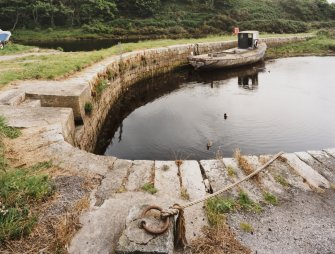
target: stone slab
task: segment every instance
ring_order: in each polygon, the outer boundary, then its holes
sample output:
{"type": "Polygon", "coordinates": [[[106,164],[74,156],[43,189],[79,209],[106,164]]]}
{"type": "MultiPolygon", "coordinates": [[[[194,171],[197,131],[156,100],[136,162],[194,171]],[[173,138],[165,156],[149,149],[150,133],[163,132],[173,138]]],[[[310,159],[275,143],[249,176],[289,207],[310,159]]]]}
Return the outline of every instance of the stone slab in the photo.
{"type": "Polygon", "coordinates": [[[335,148],[330,148],[328,149],[324,149],[324,151],[330,155],[334,158],[335,158],[335,148]]]}
{"type": "MultiPolygon", "coordinates": [[[[193,201],[202,198],[207,195],[204,185],[200,167],[198,161],[183,161],[179,168],[182,181],[182,186],[187,192],[190,199],[189,201],[193,201]]],[[[185,209],[186,233],[186,237],[189,242],[202,235],[202,228],[208,224],[206,215],[203,208],[204,204],[200,203],[193,206],[185,209]]]]}
{"type": "Polygon", "coordinates": [[[310,166],[315,170],[329,181],[329,182],[334,183],[335,183],[335,171],[333,171],[331,170],[319,161],[317,160],[308,153],[306,152],[296,152],[295,154],[303,161],[310,166]]]}
{"type": "Polygon", "coordinates": [[[155,181],[154,185],[158,190],[157,196],[158,195],[161,197],[166,197],[166,196],[172,199],[178,200],[181,198],[180,195],[181,194],[180,181],[178,168],[175,162],[176,161],[155,161],[155,181]]]}
{"type": "Polygon", "coordinates": [[[320,162],[326,167],[330,170],[335,171],[335,158],[328,154],[324,151],[307,151],[310,155],[320,162]]]}
{"type": "MultiPolygon", "coordinates": [[[[199,162],[203,168],[208,179],[213,192],[216,192],[232,184],[236,181],[236,179],[235,175],[229,175],[227,169],[222,161],[218,160],[203,160],[199,162]]],[[[236,188],[228,192],[222,194],[225,196],[230,196],[228,195],[237,196],[238,194],[236,188]]]]}
{"type": "Polygon", "coordinates": [[[74,134],[75,129],[74,122],[74,118],[72,109],[66,108],[46,108],[36,107],[38,108],[30,107],[15,107],[0,105],[0,115],[4,116],[9,126],[20,128],[24,128],[41,127],[50,125],[61,124],[62,128],[62,132],[65,140],[72,144],[73,144],[74,134]]]}
{"type": "Polygon", "coordinates": [[[129,170],[128,176],[128,180],[126,184],[126,190],[131,191],[139,191],[142,187],[144,184],[153,182],[154,162],[155,161],[133,161],[133,165],[132,166],[129,170]]]}
{"type": "Polygon", "coordinates": [[[316,171],[308,165],[299,159],[299,157],[293,153],[287,154],[287,153],[282,155],[282,157],[286,159],[288,164],[300,175],[313,187],[317,189],[322,188],[328,188],[331,186],[330,185],[327,179],[326,179],[316,171]]]}
{"type": "MultiPolygon", "coordinates": [[[[174,220],[170,221],[170,226],[168,230],[164,234],[158,235],[149,234],[144,230],[139,228],[139,223],[142,221],[141,216],[143,210],[150,205],[139,205],[131,208],[128,216],[126,220],[126,227],[121,236],[118,242],[117,248],[115,252],[117,254],[145,253],[170,254],[174,254],[174,220]]],[[[144,219],[149,227],[159,228],[161,224],[160,220],[153,217],[144,219]]]]}
{"type": "MultiPolygon", "coordinates": [[[[306,191],[310,191],[311,190],[308,184],[304,182],[304,178],[299,175],[292,167],[285,162],[283,162],[281,158],[276,159],[271,165],[268,166],[267,170],[272,176],[275,180],[285,188],[289,188],[292,187],[306,191]]],[[[272,155],[261,155],[260,158],[261,160],[268,161],[272,158],[272,155]]]]}

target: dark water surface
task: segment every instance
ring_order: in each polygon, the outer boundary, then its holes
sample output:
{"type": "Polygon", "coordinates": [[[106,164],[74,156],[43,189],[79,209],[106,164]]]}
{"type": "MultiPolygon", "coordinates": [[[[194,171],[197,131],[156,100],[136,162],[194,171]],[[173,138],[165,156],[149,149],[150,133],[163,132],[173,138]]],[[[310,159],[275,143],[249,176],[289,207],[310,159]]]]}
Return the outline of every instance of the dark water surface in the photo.
{"type": "Polygon", "coordinates": [[[26,45],[35,46],[41,48],[53,49],[62,48],[64,52],[90,51],[98,50],[108,48],[118,44],[119,43],[137,42],[140,40],[136,39],[124,39],[120,40],[108,39],[88,39],[84,40],[67,40],[61,41],[63,40],[47,41],[20,41],[19,43],[26,45]]]}
{"type": "Polygon", "coordinates": [[[246,154],[260,154],[275,153],[282,150],[288,152],[335,147],[335,57],[301,57],[277,60],[238,70],[225,70],[203,73],[198,73],[188,69],[164,75],[136,85],[121,98],[119,104],[111,111],[97,145],[97,153],[128,159],[142,159],[173,160],[177,158],[186,159],[211,159],[218,153],[224,156],[232,156],[234,149],[239,148],[246,154]],[[208,142],[213,144],[207,151],[208,142]],[[228,119],[223,118],[226,112],[228,119]]]}

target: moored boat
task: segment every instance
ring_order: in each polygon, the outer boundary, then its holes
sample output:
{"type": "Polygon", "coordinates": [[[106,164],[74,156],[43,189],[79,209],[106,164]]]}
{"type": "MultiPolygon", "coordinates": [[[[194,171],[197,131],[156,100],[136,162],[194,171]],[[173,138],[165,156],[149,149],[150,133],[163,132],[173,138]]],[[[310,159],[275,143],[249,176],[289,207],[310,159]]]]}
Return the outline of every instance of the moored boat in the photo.
{"type": "Polygon", "coordinates": [[[0,49],[3,49],[5,45],[9,40],[9,39],[11,36],[11,32],[7,31],[4,31],[0,29],[0,49]]]}
{"type": "Polygon", "coordinates": [[[208,54],[198,55],[197,56],[193,55],[188,58],[190,64],[196,69],[214,69],[235,67],[252,64],[257,62],[263,59],[267,48],[267,45],[263,42],[259,42],[259,35],[258,31],[243,31],[238,33],[238,47],[218,52],[208,54]]]}

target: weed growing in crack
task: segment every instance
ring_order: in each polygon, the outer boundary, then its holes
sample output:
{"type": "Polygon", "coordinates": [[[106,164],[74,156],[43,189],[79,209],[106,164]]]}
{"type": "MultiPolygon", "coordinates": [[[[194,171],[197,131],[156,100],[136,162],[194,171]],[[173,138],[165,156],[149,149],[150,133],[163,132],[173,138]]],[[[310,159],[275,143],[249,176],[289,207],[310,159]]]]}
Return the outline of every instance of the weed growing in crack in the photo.
{"type": "Polygon", "coordinates": [[[252,233],[254,230],[252,225],[246,222],[241,222],[239,226],[240,226],[240,229],[247,233],[252,233]]]}
{"type": "Polygon", "coordinates": [[[274,177],[276,181],[277,182],[282,185],[282,186],[286,188],[290,187],[290,185],[288,181],[282,176],[281,175],[277,175],[274,177]]]}
{"type": "Polygon", "coordinates": [[[181,198],[184,200],[190,200],[190,197],[186,189],[185,188],[181,188],[181,198]]]}
{"type": "Polygon", "coordinates": [[[158,192],[159,191],[155,188],[153,183],[147,183],[143,185],[141,189],[144,191],[149,193],[153,195],[154,194],[158,192]]]}
{"type": "Polygon", "coordinates": [[[90,102],[86,102],[84,106],[84,110],[86,115],[91,115],[91,114],[93,110],[93,104],[90,102]]]}
{"type": "Polygon", "coordinates": [[[266,203],[270,204],[275,206],[278,205],[278,201],[277,197],[272,194],[269,192],[264,192],[263,195],[263,197],[266,203]]]}

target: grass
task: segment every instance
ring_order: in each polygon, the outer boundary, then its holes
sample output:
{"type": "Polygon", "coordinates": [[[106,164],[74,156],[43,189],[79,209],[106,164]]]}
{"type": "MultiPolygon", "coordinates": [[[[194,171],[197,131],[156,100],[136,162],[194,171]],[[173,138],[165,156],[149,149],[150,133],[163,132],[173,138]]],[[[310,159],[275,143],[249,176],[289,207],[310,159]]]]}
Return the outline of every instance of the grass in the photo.
{"type": "Polygon", "coordinates": [[[18,54],[31,52],[35,47],[21,45],[19,44],[9,43],[7,44],[6,44],[3,50],[0,50],[0,56],[7,55],[18,54]]]}
{"type": "Polygon", "coordinates": [[[229,198],[225,197],[215,197],[207,201],[205,207],[206,212],[209,223],[212,226],[216,226],[220,225],[225,222],[225,216],[224,214],[232,212],[239,210],[250,212],[260,212],[262,209],[260,205],[252,200],[245,192],[241,191],[236,199],[229,198]]]}
{"type": "Polygon", "coordinates": [[[268,192],[264,192],[263,195],[264,200],[265,202],[274,206],[278,205],[278,201],[277,197],[272,194],[268,192]]]}
{"type": "Polygon", "coordinates": [[[29,234],[37,222],[37,214],[32,211],[31,207],[41,203],[50,197],[53,193],[54,189],[50,179],[47,175],[41,172],[47,164],[40,164],[27,169],[8,169],[5,171],[0,172],[0,197],[1,201],[0,220],[0,243],[7,240],[18,239],[29,234]]]}
{"type": "Polygon", "coordinates": [[[162,169],[164,170],[162,171],[168,171],[170,168],[170,166],[166,165],[164,165],[162,169]]]}
{"type": "Polygon", "coordinates": [[[90,102],[86,102],[84,106],[84,110],[86,115],[91,115],[91,114],[93,110],[93,104],[90,102]]]}
{"type": "Polygon", "coordinates": [[[96,91],[98,95],[101,95],[104,90],[108,87],[108,80],[100,80],[97,86],[96,87],[96,91]]]}
{"type": "Polygon", "coordinates": [[[227,170],[228,176],[231,177],[235,177],[236,175],[236,170],[230,165],[228,165],[227,170]]]}
{"type": "Polygon", "coordinates": [[[335,42],[334,38],[329,37],[325,36],[318,36],[316,37],[305,41],[293,43],[282,45],[276,47],[272,47],[268,49],[266,54],[266,58],[273,58],[290,57],[294,56],[313,55],[320,55],[335,54],[335,42]]]}
{"type": "Polygon", "coordinates": [[[153,195],[154,194],[158,192],[159,191],[155,188],[153,183],[147,183],[143,185],[141,189],[144,191],[149,193],[153,195]]]}
{"type": "Polygon", "coordinates": [[[7,137],[12,139],[17,138],[21,134],[20,130],[16,128],[10,127],[6,124],[6,121],[4,117],[2,116],[0,116],[0,133],[7,137]]]}
{"type": "Polygon", "coordinates": [[[286,188],[290,187],[290,185],[288,181],[282,176],[281,175],[277,175],[274,177],[276,181],[277,182],[282,185],[282,186],[286,188]]]}
{"type": "MultiPolygon", "coordinates": [[[[193,39],[180,39],[174,40],[170,39],[160,40],[153,40],[141,41],[137,43],[126,43],[109,48],[97,51],[85,52],[68,52],[60,54],[55,54],[40,56],[31,56],[3,62],[0,66],[0,85],[4,85],[17,80],[38,79],[57,79],[66,77],[109,56],[141,49],[145,49],[168,46],[180,44],[206,42],[210,42],[236,39],[232,36],[210,36],[208,37],[193,39]]],[[[263,37],[285,36],[287,35],[270,35],[264,34],[263,37]]]]}
{"type": "Polygon", "coordinates": [[[252,225],[246,222],[241,222],[239,226],[240,226],[240,229],[247,233],[252,233],[254,230],[252,225]]]}
{"type": "Polygon", "coordinates": [[[181,188],[181,198],[184,200],[190,200],[190,197],[187,191],[187,189],[183,188],[181,188]]]}

